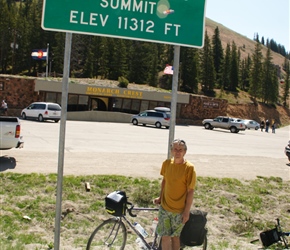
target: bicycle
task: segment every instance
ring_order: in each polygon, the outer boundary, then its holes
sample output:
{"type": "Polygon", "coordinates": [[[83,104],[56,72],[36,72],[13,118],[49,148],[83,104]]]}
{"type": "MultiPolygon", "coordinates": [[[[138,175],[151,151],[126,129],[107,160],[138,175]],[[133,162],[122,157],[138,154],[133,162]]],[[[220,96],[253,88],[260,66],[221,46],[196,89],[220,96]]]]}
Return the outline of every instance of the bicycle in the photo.
{"type": "Polygon", "coordinates": [[[146,238],[142,235],[126,217],[126,210],[132,218],[138,216],[131,211],[158,211],[160,208],[139,208],[135,207],[132,203],[127,201],[125,205],[125,209],[123,214],[119,216],[114,215],[114,216],[104,221],[94,230],[89,239],[87,245],[86,250],[93,250],[116,249],[121,250],[125,249],[127,241],[128,232],[124,222],[126,222],[128,226],[132,229],[140,240],[142,241],[144,248],[149,249],[156,250],[160,250],[159,246],[160,244],[158,235],[155,233],[154,237],[152,242],[147,242],[146,238]]]}
{"type": "Polygon", "coordinates": [[[276,243],[281,244],[282,244],[283,249],[289,249],[289,246],[288,241],[286,237],[288,236],[288,237],[290,236],[290,232],[284,232],[280,224],[280,221],[278,217],[276,220],[277,222],[274,229],[268,230],[260,233],[260,239],[264,248],[266,248],[276,243]]]}
{"type": "MultiPolygon", "coordinates": [[[[125,196],[125,192],[119,191],[116,191],[110,194],[111,195],[114,193],[115,196],[121,193],[122,198],[120,197],[113,201],[111,199],[107,199],[108,195],[106,198],[106,209],[109,214],[114,216],[102,222],[92,233],[88,241],[87,245],[86,250],[102,250],[106,249],[115,250],[124,250],[127,242],[128,232],[125,223],[131,228],[138,240],[141,241],[142,248],[138,248],[136,243],[134,242],[135,247],[133,249],[161,250],[161,237],[158,236],[157,233],[153,232],[154,236],[149,238],[149,240],[140,233],[128,219],[126,216],[127,211],[131,217],[137,217],[137,214],[134,214],[133,211],[158,211],[160,208],[145,208],[135,207],[132,203],[127,201],[127,197],[125,196]]],[[[207,237],[205,237],[202,247],[203,250],[206,250],[207,244],[207,237]]],[[[182,245],[181,249],[185,249],[187,247],[182,245]]],[[[126,249],[132,249],[127,246],[126,249]]]]}

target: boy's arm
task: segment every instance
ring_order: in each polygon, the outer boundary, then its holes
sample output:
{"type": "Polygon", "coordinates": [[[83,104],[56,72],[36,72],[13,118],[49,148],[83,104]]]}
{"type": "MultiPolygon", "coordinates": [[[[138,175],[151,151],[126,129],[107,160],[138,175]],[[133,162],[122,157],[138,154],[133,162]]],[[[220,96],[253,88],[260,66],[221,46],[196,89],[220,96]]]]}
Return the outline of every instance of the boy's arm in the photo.
{"type": "Polygon", "coordinates": [[[163,178],[162,180],[160,193],[159,197],[155,198],[153,202],[155,203],[153,204],[161,204],[161,197],[162,197],[165,184],[165,179],[163,178]]]}
{"type": "Polygon", "coordinates": [[[186,202],[185,207],[183,212],[182,215],[183,224],[184,224],[188,221],[190,213],[190,209],[193,201],[194,193],[194,189],[190,189],[187,191],[186,202]]]}

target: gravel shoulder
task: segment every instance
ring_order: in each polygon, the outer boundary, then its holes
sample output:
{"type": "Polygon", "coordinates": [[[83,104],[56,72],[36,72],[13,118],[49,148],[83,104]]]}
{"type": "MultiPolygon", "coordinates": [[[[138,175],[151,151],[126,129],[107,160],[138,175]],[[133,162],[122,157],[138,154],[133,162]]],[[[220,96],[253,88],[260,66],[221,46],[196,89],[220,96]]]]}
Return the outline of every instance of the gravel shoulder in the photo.
{"type": "MultiPolygon", "coordinates": [[[[93,158],[91,153],[86,153],[82,152],[74,153],[67,152],[65,154],[63,171],[65,175],[120,175],[136,177],[143,177],[151,179],[160,178],[159,173],[162,161],[166,158],[161,154],[134,154],[114,153],[114,157],[109,153],[94,153],[93,158]]],[[[194,163],[196,170],[198,176],[209,177],[216,177],[220,178],[224,177],[242,179],[254,179],[258,176],[272,176],[279,177],[285,180],[290,180],[290,168],[287,164],[287,158],[277,158],[253,156],[232,156],[228,155],[224,156],[192,155],[188,154],[187,159],[194,163]]],[[[58,169],[58,153],[44,152],[27,152],[20,150],[14,150],[13,154],[0,157],[0,171],[6,171],[18,173],[41,173],[45,174],[52,173],[57,173],[58,169]],[[45,161],[42,160],[45,153],[45,161]]]]}

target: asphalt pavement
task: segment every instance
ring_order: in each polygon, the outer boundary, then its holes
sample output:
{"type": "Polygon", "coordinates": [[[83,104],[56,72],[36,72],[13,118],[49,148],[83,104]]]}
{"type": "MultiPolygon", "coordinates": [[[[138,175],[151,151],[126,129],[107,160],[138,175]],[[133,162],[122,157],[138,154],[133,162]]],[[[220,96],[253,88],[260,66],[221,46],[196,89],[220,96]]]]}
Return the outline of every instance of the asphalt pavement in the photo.
{"type": "MultiPolygon", "coordinates": [[[[95,122],[67,121],[65,128],[65,143],[64,158],[61,152],[60,131],[60,123],[21,120],[22,132],[24,139],[24,148],[0,151],[0,172],[33,173],[57,173],[63,165],[64,175],[73,175],[111,174],[151,178],[160,178],[159,172],[163,160],[167,158],[169,135],[169,129],[158,129],[153,127],[133,126],[132,124],[95,122]]],[[[187,142],[188,150],[186,156],[195,166],[198,176],[225,177],[243,179],[254,179],[258,176],[279,177],[285,180],[290,180],[290,168],[287,164],[288,160],[284,153],[284,148],[290,138],[290,127],[278,128],[275,134],[252,130],[241,131],[237,134],[224,130],[217,129],[207,130],[200,126],[175,126],[174,137],[183,139],[187,142]]]]}

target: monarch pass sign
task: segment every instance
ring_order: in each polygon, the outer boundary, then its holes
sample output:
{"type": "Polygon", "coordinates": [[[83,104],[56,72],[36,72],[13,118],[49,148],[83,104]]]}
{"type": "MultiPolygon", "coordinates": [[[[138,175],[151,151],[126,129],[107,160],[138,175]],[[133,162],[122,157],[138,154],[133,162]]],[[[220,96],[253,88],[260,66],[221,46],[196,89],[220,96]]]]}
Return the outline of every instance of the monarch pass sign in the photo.
{"type": "Polygon", "coordinates": [[[42,28],[45,30],[85,34],[146,41],[171,44],[176,45],[199,48],[203,47],[205,19],[205,4],[206,0],[111,0],[44,0],[42,18],[42,28]]]}

